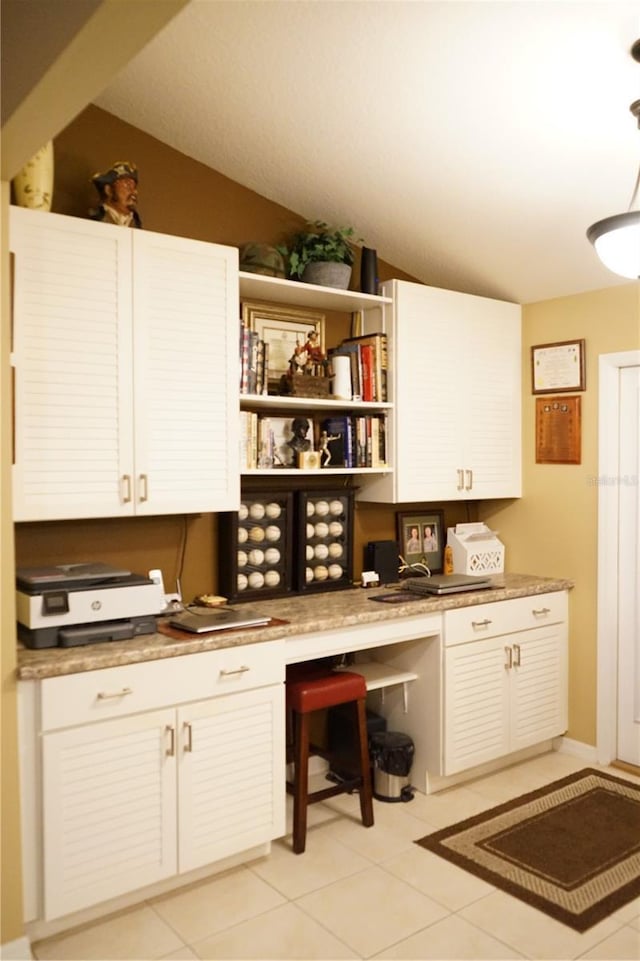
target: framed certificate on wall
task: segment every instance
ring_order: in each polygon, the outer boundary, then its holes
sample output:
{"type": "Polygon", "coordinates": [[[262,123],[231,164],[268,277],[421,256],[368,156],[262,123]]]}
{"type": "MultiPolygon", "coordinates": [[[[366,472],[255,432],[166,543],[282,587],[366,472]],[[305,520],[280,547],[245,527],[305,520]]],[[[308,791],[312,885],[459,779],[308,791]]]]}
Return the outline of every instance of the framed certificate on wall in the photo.
{"type": "Polygon", "coordinates": [[[582,391],[585,390],[585,339],[539,345],[531,347],[532,385],[532,394],[582,391]]]}

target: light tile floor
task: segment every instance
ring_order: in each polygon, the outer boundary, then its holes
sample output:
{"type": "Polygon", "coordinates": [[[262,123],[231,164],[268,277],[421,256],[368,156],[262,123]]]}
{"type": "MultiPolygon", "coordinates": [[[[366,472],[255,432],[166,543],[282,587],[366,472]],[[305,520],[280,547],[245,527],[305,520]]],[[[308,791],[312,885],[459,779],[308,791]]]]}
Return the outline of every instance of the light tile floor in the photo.
{"type": "MultiPolygon", "coordinates": [[[[410,804],[375,802],[375,825],[367,830],[360,825],[357,796],[341,796],[311,807],[306,853],[297,857],[291,851],[289,838],[274,843],[270,856],[73,931],[33,944],[35,958],[63,961],[150,961],[154,959],[345,959],[353,958],[400,959],[603,959],[621,961],[640,959],[640,898],[582,935],[412,843],[426,834],[589,765],[557,752],[542,756],[468,784],[427,797],[418,793],[410,804]]],[[[618,776],[640,780],[619,770],[607,769],[618,776]]]]}

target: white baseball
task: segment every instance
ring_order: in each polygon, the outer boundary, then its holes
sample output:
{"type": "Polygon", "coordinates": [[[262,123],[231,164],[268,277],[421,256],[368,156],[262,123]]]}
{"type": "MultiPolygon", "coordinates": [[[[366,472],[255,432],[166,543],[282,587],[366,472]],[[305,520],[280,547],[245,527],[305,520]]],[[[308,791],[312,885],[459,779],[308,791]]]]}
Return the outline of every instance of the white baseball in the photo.
{"type": "Polygon", "coordinates": [[[328,548],[329,556],[334,559],[341,557],[343,553],[343,546],[338,542],[332,542],[328,548]]]}
{"type": "Polygon", "coordinates": [[[271,519],[275,519],[279,517],[281,513],[281,508],[279,504],[275,502],[270,502],[266,507],[266,516],[271,519]]]}
{"type": "Polygon", "coordinates": [[[307,501],[306,507],[306,511],[307,517],[309,517],[313,515],[315,511],[315,506],[313,502],[311,501],[307,501]]]}
{"type": "Polygon", "coordinates": [[[265,532],[260,526],[255,526],[250,529],[249,534],[249,538],[252,542],[259,543],[263,541],[265,537],[265,532]]]}
{"type": "Polygon", "coordinates": [[[265,513],[265,509],[264,505],[260,502],[256,502],[251,505],[249,509],[249,515],[252,519],[256,520],[260,520],[264,517],[265,513]]]}
{"type": "Polygon", "coordinates": [[[248,534],[246,529],[242,527],[238,529],[238,542],[242,544],[246,542],[248,538],[248,534]]]}
{"type": "Polygon", "coordinates": [[[309,539],[313,537],[315,533],[314,525],[307,523],[306,528],[306,535],[307,539],[309,539]]]}
{"type": "Polygon", "coordinates": [[[314,550],[312,546],[308,544],[306,546],[306,560],[309,561],[313,559],[314,555],[314,550]]]}
{"type": "Polygon", "coordinates": [[[314,576],[313,571],[310,567],[306,567],[305,572],[305,574],[306,582],[309,583],[313,580],[314,576]]]}
{"type": "Polygon", "coordinates": [[[276,541],[280,538],[281,534],[280,528],[276,525],[269,525],[266,529],[266,537],[268,541],[276,541]]]}
{"type": "Polygon", "coordinates": [[[330,579],[337,579],[341,577],[343,572],[343,568],[338,564],[329,564],[328,572],[330,579]]]}
{"type": "Polygon", "coordinates": [[[343,526],[341,522],[337,521],[332,521],[329,526],[328,531],[333,537],[339,537],[343,532],[343,526]]]}
{"type": "Polygon", "coordinates": [[[259,566],[263,564],[265,555],[263,551],[257,548],[250,551],[248,557],[250,565],[259,566]]]}
{"type": "Polygon", "coordinates": [[[250,588],[257,589],[263,587],[264,583],[264,578],[263,574],[257,571],[253,571],[249,576],[248,581],[250,588]]]}
{"type": "Polygon", "coordinates": [[[248,585],[248,579],[246,575],[240,572],[237,576],[237,585],[238,591],[242,591],[246,589],[248,585]]]}
{"type": "Polygon", "coordinates": [[[316,503],[315,507],[315,511],[317,515],[322,516],[326,516],[329,512],[330,509],[329,504],[326,500],[321,500],[316,503]]]}
{"type": "Polygon", "coordinates": [[[265,552],[265,561],[269,564],[277,564],[280,560],[280,553],[278,549],[274,547],[269,547],[265,552]]]}
{"type": "Polygon", "coordinates": [[[315,525],[315,535],[319,537],[324,538],[329,534],[329,527],[326,523],[321,521],[315,525]]]}
{"type": "Polygon", "coordinates": [[[239,550],[237,553],[237,563],[238,567],[242,567],[246,566],[248,560],[247,553],[243,550],[239,550]]]}
{"type": "Polygon", "coordinates": [[[241,503],[238,513],[239,520],[246,520],[248,516],[248,509],[245,503],[241,503]]]}
{"type": "Polygon", "coordinates": [[[280,581],[280,574],[275,570],[269,570],[265,573],[264,578],[265,584],[270,587],[277,586],[280,581]]]}
{"type": "Polygon", "coordinates": [[[322,560],[326,559],[329,554],[329,550],[326,544],[320,543],[315,547],[314,552],[316,558],[322,560]]]}
{"type": "Polygon", "coordinates": [[[320,581],[325,581],[328,577],[328,568],[324,565],[317,565],[314,570],[314,579],[320,581]]]}
{"type": "Polygon", "coordinates": [[[343,506],[341,500],[335,499],[330,502],[330,513],[335,516],[339,516],[343,511],[343,506]]]}

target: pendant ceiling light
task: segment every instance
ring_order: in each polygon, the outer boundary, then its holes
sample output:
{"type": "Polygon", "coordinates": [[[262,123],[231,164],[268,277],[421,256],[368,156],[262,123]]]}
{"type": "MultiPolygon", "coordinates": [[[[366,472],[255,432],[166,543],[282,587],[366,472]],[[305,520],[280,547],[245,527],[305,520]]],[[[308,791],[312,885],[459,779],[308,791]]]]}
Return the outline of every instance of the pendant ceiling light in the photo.
{"type": "MultiPolygon", "coordinates": [[[[639,169],[628,212],[608,217],[591,225],[587,231],[587,237],[594,246],[600,259],[606,267],[615,273],[631,279],[640,279],[640,209],[636,209],[640,184],[640,171],[639,169]]],[[[630,105],[631,112],[640,126],[640,99],[630,105]]],[[[630,53],[636,61],[640,62],[640,39],[634,43],[630,53]]]]}

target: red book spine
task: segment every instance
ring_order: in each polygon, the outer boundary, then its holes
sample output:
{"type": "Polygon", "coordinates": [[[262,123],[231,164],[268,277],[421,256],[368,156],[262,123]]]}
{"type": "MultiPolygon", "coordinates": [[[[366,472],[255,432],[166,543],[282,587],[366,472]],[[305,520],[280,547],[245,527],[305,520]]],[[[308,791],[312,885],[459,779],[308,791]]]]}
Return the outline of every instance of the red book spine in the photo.
{"type": "Polygon", "coordinates": [[[374,400],[374,393],[375,372],[373,366],[373,351],[372,346],[363,344],[361,347],[362,371],[362,400],[365,402],[370,402],[374,400]]]}

